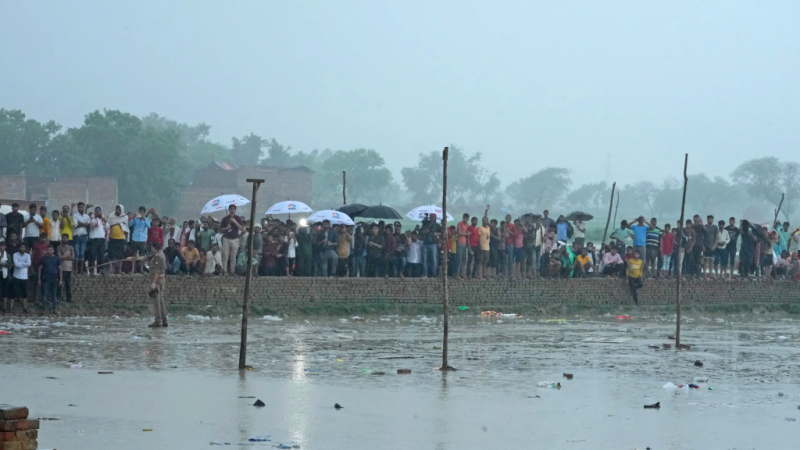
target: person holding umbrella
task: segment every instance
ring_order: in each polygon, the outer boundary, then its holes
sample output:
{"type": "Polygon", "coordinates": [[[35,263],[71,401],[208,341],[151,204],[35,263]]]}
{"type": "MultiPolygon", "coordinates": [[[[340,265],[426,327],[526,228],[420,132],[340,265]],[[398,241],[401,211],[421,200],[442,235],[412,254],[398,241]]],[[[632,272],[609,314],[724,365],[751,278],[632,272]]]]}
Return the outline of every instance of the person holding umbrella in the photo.
{"type": "Polygon", "coordinates": [[[585,235],[586,229],[585,224],[582,216],[578,216],[573,222],[574,229],[574,242],[578,244],[583,249],[585,242],[585,235]]]}

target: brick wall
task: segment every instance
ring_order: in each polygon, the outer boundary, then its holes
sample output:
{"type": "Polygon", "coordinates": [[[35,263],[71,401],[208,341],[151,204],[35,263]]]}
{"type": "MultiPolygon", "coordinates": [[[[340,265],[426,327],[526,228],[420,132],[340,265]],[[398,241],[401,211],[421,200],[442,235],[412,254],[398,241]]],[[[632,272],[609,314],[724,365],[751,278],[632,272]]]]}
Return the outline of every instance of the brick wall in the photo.
{"type": "MultiPolygon", "coordinates": [[[[252,280],[252,304],[257,307],[285,310],[317,306],[393,303],[403,305],[441,305],[441,279],[359,279],[257,277],[252,280]]],[[[564,305],[595,306],[630,304],[631,299],[623,281],[610,279],[566,280],[549,280],[453,280],[450,284],[451,305],[464,305],[472,307],[526,305],[533,307],[544,307],[564,305]]],[[[771,282],[760,280],[684,280],[683,302],[688,305],[772,303],[778,304],[797,303],[800,299],[797,282],[785,280],[771,282]]],[[[241,304],[244,286],[243,277],[216,277],[172,276],[167,279],[166,299],[168,304],[179,305],[234,307],[241,304]]],[[[144,276],[74,277],[74,301],[93,305],[116,304],[150,304],[147,294],[149,283],[144,276]]],[[[641,305],[669,305],[675,302],[675,280],[648,280],[640,294],[641,305]]]]}
{"type": "Polygon", "coordinates": [[[13,199],[27,199],[27,178],[24,176],[17,176],[7,175],[5,176],[0,176],[0,198],[13,199]]]}

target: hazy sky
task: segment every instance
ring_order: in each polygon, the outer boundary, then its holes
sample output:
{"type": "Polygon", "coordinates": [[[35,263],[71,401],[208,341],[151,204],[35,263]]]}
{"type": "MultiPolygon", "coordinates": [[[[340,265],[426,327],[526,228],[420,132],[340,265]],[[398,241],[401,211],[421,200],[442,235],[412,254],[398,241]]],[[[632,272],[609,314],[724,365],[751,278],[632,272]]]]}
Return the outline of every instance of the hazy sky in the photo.
{"type": "Polygon", "coordinates": [[[88,111],[105,108],[119,109],[139,115],[155,112],[183,122],[212,124],[212,138],[229,145],[230,137],[255,132],[301,150],[373,148],[381,152],[399,180],[399,168],[416,164],[417,153],[440,149],[451,143],[485,154],[486,166],[498,172],[504,185],[548,165],[573,168],[577,183],[610,178],[617,181],[656,180],[682,172],[683,152],[690,152],[690,171],[726,175],[746,159],[767,154],[798,160],[797,125],[800,121],[800,2],[794,1],[474,1],[211,1],[189,0],[147,1],[0,1],[0,107],[21,109],[37,120],[53,119],[67,126],[78,126],[88,111]]]}

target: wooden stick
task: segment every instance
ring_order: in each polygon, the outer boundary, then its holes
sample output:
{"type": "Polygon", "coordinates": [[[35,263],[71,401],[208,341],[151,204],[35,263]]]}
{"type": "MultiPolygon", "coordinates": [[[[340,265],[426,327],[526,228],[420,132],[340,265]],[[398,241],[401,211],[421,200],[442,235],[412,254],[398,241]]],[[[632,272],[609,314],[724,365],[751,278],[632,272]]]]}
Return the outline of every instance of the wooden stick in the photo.
{"type": "Polygon", "coordinates": [[[442,271],[443,295],[443,334],[442,357],[443,357],[441,369],[445,371],[452,370],[448,363],[448,345],[449,323],[449,306],[448,265],[449,251],[447,221],[447,168],[449,153],[449,148],[445,147],[443,151],[443,176],[442,221],[443,231],[442,235],[444,242],[445,251],[443,252],[442,271]]]}
{"type": "Polygon", "coordinates": [[[615,208],[614,213],[614,219],[613,217],[612,223],[616,224],[616,221],[619,203],[619,199],[620,195],[618,190],[616,193],[617,199],[615,208]]]}
{"type": "Polygon", "coordinates": [[[346,205],[346,171],[343,171],[343,186],[342,190],[343,200],[343,205],[346,205]]]}
{"type": "Polygon", "coordinates": [[[604,233],[603,238],[600,245],[604,245],[607,234],[607,232],[611,218],[611,210],[613,206],[614,195],[615,191],[616,182],[614,182],[612,186],[612,190],[609,207],[607,222],[604,233]]]}
{"type": "Polygon", "coordinates": [[[247,368],[246,363],[246,355],[247,333],[249,306],[249,301],[250,287],[252,275],[253,236],[257,196],[257,192],[261,183],[266,180],[261,179],[247,179],[246,181],[252,183],[253,187],[251,204],[250,221],[250,231],[248,232],[247,247],[247,270],[245,280],[241,333],[239,364],[238,368],[242,370],[247,368]]]}
{"type": "MultiPolygon", "coordinates": [[[[785,193],[782,193],[781,199],[777,209],[775,211],[775,216],[773,222],[773,228],[779,228],[776,226],[777,218],[778,216],[782,206],[783,200],[784,202],[785,193]]],[[[787,247],[788,249],[788,245],[787,243],[787,247]]]]}
{"type": "Polygon", "coordinates": [[[117,263],[124,262],[128,259],[123,259],[121,260],[113,261],[95,265],[87,268],[87,271],[94,268],[101,267],[108,265],[109,265],[117,263]]]}
{"type": "MultiPolygon", "coordinates": [[[[676,313],[677,317],[676,324],[676,350],[679,346],[681,337],[681,314],[682,292],[682,269],[681,265],[683,258],[680,258],[681,252],[684,250],[679,248],[679,261],[676,261],[676,313]]],[[[679,245],[682,244],[686,194],[688,181],[687,173],[688,161],[688,153],[686,153],[683,175],[684,181],[682,201],[681,208],[680,221],[678,225],[678,241],[679,245]]]]}

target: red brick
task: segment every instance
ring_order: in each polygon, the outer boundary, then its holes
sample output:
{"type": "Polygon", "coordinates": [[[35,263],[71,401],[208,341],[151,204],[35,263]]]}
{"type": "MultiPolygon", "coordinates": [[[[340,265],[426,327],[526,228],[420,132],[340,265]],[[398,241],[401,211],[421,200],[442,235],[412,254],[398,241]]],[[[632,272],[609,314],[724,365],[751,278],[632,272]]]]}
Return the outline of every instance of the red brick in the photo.
{"type": "Polygon", "coordinates": [[[10,405],[2,404],[0,407],[0,420],[4,420],[25,419],[28,417],[29,411],[27,407],[19,407],[10,405]]]}
{"type": "MultiPolygon", "coordinates": [[[[27,445],[23,447],[23,443],[19,441],[11,441],[7,442],[0,442],[0,450],[34,450],[37,448],[35,447],[32,448],[27,445]]],[[[35,442],[34,440],[29,442],[35,442]]]]}

